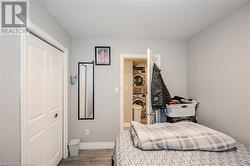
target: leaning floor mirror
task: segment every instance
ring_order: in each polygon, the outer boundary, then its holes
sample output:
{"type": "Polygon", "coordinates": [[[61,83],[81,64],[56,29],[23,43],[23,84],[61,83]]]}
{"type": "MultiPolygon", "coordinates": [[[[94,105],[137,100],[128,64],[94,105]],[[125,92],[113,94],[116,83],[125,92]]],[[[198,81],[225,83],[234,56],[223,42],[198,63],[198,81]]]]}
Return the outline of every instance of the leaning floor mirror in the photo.
{"type": "Polygon", "coordinates": [[[81,120],[87,120],[94,119],[94,62],[78,62],[78,119],[81,120]]]}

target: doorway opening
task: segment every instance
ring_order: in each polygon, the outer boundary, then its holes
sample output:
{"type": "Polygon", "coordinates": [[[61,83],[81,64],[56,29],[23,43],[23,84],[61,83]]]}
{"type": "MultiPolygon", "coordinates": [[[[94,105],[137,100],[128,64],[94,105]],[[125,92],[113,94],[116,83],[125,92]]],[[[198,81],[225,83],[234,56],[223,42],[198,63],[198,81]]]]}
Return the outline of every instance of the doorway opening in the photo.
{"type": "Polygon", "coordinates": [[[138,60],[135,56],[134,58],[124,58],[122,64],[123,62],[123,88],[122,86],[123,92],[123,109],[122,115],[123,113],[122,126],[123,130],[129,129],[131,120],[132,121],[136,121],[143,124],[147,124],[147,86],[147,58],[138,58],[138,60]]]}
{"type": "Polygon", "coordinates": [[[153,123],[154,118],[150,100],[151,100],[151,93],[150,89],[152,76],[153,66],[155,64],[159,67],[161,66],[160,59],[160,54],[153,54],[151,50],[147,48],[147,54],[121,54],[120,57],[120,131],[122,131],[129,128],[131,120],[139,121],[140,123],[147,124],[153,123]],[[134,73],[134,67],[139,69],[139,71],[136,69],[134,73]],[[140,102],[139,98],[144,98],[140,102]],[[127,67],[127,63],[128,63],[130,67],[127,67]],[[137,89],[133,89],[135,85],[137,89]],[[144,109],[143,104],[146,104],[144,109]],[[138,100],[135,100],[136,97],[138,100]],[[141,77],[137,76],[140,75],[141,77]],[[143,78],[144,75],[144,80],[143,78]]]}

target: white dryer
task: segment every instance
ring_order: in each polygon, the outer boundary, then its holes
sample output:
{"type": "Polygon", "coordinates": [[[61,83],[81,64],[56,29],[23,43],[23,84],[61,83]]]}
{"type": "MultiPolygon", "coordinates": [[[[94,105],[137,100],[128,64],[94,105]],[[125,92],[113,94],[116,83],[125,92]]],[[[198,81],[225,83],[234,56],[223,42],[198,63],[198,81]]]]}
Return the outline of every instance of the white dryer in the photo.
{"type": "Polygon", "coordinates": [[[146,92],[146,74],[144,70],[136,70],[138,71],[134,72],[133,77],[133,93],[136,94],[134,93],[139,94],[145,94],[146,92]]]}

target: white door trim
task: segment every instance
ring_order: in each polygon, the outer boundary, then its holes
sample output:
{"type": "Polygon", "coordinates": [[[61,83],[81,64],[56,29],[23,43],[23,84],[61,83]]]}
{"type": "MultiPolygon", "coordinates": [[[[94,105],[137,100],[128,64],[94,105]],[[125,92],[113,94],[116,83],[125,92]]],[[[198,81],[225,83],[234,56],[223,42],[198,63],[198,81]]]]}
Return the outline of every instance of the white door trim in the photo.
{"type": "MultiPolygon", "coordinates": [[[[64,67],[63,76],[64,77],[63,84],[63,90],[64,88],[63,97],[63,127],[62,125],[63,131],[62,130],[63,136],[63,144],[62,146],[63,158],[67,158],[68,154],[68,150],[67,146],[68,142],[68,49],[65,47],[35,24],[34,24],[30,22],[28,28],[44,39],[50,43],[54,45],[63,51],[63,62],[64,67]]],[[[25,112],[24,104],[26,101],[24,99],[26,89],[25,88],[25,83],[24,74],[25,70],[24,65],[24,60],[26,52],[26,34],[24,33],[20,35],[20,107],[21,129],[21,163],[25,165],[27,158],[26,154],[27,150],[27,146],[25,144],[26,132],[27,134],[26,127],[25,123],[26,121],[26,116],[25,112]]]]}
{"type": "Polygon", "coordinates": [[[123,131],[123,119],[124,103],[124,87],[123,89],[124,85],[124,60],[127,59],[147,59],[147,54],[143,55],[144,54],[121,54],[120,57],[120,131],[123,131]]]}

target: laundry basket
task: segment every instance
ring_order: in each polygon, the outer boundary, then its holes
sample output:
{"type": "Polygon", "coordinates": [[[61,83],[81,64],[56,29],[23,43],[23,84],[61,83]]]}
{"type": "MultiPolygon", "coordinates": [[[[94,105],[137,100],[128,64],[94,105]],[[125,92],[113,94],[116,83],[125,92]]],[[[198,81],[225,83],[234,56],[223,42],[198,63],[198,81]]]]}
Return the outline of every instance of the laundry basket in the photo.
{"type": "Polygon", "coordinates": [[[77,156],[79,152],[80,140],[81,139],[71,139],[69,143],[69,155],[72,156],[77,156]]]}
{"type": "Polygon", "coordinates": [[[141,119],[142,107],[139,105],[134,104],[133,106],[133,110],[134,118],[133,120],[140,123],[141,121],[141,119]]]}

